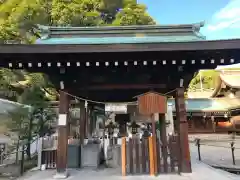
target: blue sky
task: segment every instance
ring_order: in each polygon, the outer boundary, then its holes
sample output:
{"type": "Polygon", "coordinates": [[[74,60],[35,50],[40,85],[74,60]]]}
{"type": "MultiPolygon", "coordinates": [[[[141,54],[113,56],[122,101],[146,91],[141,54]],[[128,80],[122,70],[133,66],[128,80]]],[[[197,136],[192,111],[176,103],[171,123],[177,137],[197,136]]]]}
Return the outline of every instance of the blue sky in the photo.
{"type": "Polygon", "coordinates": [[[152,17],[154,17],[158,24],[174,24],[195,23],[205,21],[205,25],[201,32],[204,35],[209,39],[221,39],[240,38],[240,0],[138,0],[147,5],[148,11],[152,17]]]}

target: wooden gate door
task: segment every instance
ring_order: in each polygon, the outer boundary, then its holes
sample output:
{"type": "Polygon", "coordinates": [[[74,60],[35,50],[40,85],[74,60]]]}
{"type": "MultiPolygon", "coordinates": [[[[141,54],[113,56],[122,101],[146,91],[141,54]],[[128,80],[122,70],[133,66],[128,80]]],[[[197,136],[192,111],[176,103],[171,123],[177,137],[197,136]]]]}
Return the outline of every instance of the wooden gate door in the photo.
{"type": "Polygon", "coordinates": [[[125,176],[130,174],[135,175],[147,174],[154,175],[170,173],[178,173],[178,164],[179,166],[178,160],[179,158],[177,136],[170,136],[167,144],[162,144],[158,138],[154,141],[151,135],[150,137],[141,139],[137,137],[129,138],[128,141],[126,137],[122,137],[122,145],[121,149],[122,153],[122,175],[125,176]],[[156,150],[156,157],[153,153],[154,149],[156,150]],[[155,143],[156,148],[154,148],[154,144],[155,143]]]}

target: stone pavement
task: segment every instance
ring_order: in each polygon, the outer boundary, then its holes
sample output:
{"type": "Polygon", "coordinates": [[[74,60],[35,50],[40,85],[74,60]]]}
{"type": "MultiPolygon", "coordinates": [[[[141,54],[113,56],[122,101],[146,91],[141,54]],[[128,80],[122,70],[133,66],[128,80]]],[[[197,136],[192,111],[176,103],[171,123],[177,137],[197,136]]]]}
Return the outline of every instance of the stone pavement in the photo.
{"type": "MultiPolygon", "coordinates": [[[[240,176],[228,173],[224,171],[215,169],[203,163],[196,160],[197,154],[196,147],[192,144],[190,148],[191,148],[191,152],[192,162],[193,173],[189,174],[175,175],[176,174],[166,175],[162,175],[155,177],[150,176],[146,175],[140,176],[130,176],[122,177],[120,173],[120,170],[112,169],[114,168],[109,168],[97,170],[81,169],[83,170],[75,170],[73,169],[69,170],[70,175],[68,179],[66,180],[78,180],[82,179],[95,180],[139,180],[151,180],[155,179],[168,180],[209,180],[213,179],[222,180],[235,180],[240,179],[240,176]]],[[[24,177],[19,178],[19,180],[53,180],[53,175],[54,177],[55,171],[53,170],[50,170],[46,171],[39,171],[31,172],[27,173],[24,177]]]]}
{"type": "MultiPolygon", "coordinates": [[[[234,167],[233,164],[232,154],[231,150],[230,145],[229,143],[207,143],[205,144],[200,146],[201,157],[202,161],[208,164],[225,167],[234,167]]],[[[235,156],[235,164],[236,162],[235,168],[239,168],[240,170],[240,148],[238,147],[237,146],[234,152],[235,156]]],[[[197,147],[196,148],[197,150],[197,147]]]]}
{"type": "MultiPolygon", "coordinates": [[[[221,167],[226,167],[231,168],[240,169],[240,136],[236,136],[234,140],[232,140],[232,136],[231,135],[223,134],[210,134],[208,135],[200,134],[198,135],[190,135],[190,140],[192,140],[197,137],[201,139],[200,144],[200,149],[202,161],[208,164],[221,167]],[[230,143],[234,141],[235,150],[234,152],[236,165],[233,165],[232,155],[230,143]]],[[[192,151],[197,151],[197,147],[193,147],[192,151]]]]}
{"type": "MultiPolygon", "coordinates": [[[[232,140],[232,136],[231,134],[227,135],[229,134],[189,134],[188,137],[189,137],[189,141],[191,142],[195,141],[196,138],[198,138],[204,141],[220,142],[224,142],[232,140]]],[[[235,140],[240,142],[240,137],[238,134],[236,137],[235,135],[235,140]]]]}

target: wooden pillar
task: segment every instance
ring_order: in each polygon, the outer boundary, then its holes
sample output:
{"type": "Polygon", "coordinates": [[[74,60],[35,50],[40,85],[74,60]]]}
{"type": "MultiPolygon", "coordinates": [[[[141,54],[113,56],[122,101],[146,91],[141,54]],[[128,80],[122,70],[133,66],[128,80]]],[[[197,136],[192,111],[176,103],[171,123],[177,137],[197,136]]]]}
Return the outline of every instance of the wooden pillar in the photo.
{"type": "Polygon", "coordinates": [[[85,111],[84,104],[82,101],[80,104],[80,140],[81,144],[84,144],[85,132],[85,111]]]}
{"type": "Polygon", "coordinates": [[[85,102],[85,122],[84,120],[85,126],[85,138],[88,138],[89,132],[89,120],[88,122],[89,118],[89,112],[88,103],[85,102]]]}
{"type": "Polygon", "coordinates": [[[154,166],[155,166],[154,159],[154,155],[153,151],[154,153],[153,148],[153,136],[150,136],[148,140],[149,142],[149,165],[150,163],[149,167],[150,171],[149,170],[150,174],[151,175],[155,175],[155,170],[154,166]]]}
{"type": "Polygon", "coordinates": [[[57,174],[62,176],[67,177],[67,170],[66,172],[67,166],[67,159],[68,141],[68,120],[69,102],[68,95],[62,91],[60,91],[60,97],[59,110],[58,129],[58,138],[57,157],[57,161],[56,166],[57,170],[57,174]]]}
{"type": "Polygon", "coordinates": [[[163,167],[164,173],[167,173],[168,171],[168,144],[167,138],[166,125],[166,120],[164,115],[162,114],[160,114],[159,120],[160,132],[160,136],[162,144],[162,149],[163,163],[163,167]]]}
{"type": "Polygon", "coordinates": [[[177,127],[179,135],[180,151],[180,172],[186,173],[190,173],[192,172],[191,163],[190,153],[188,137],[188,126],[186,114],[185,100],[184,97],[184,88],[177,88],[176,91],[175,103],[176,107],[177,126],[177,127]]]}
{"type": "Polygon", "coordinates": [[[94,116],[93,112],[94,114],[93,107],[92,105],[89,109],[89,120],[88,118],[89,124],[89,134],[91,137],[94,131],[94,117],[92,116],[94,116]]]}
{"type": "Polygon", "coordinates": [[[216,128],[215,117],[213,116],[211,116],[212,127],[212,131],[215,133],[216,132],[216,128]]]}
{"type": "Polygon", "coordinates": [[[191,119],[192,124],[191,127],[192,125],[192,130],[195,131],[195,118],[193,116],[191,119]]]}
{"type": "MultiPolygon", "coordinates": [[[[156,125],[155,118],[155,114],[152,114],[151,119],[152,117],[152,149],[153,157],[156,157],[156,125]]],[[[155,158],[153,158],[153,166],[154,176],[157,172],[157,162],[155,158]]]]}
{"type": "Polygon", "coordinates": [[[127,160],[126,156],[127,158],[126,151],[126,137],[123,137],[122,140],[122,144],[121,148],[122,146],[121,150],[122,164],[121,162],[122,168],[122,176],[126,176],[126,169],[127,165],[126,158],[127,160]]]}

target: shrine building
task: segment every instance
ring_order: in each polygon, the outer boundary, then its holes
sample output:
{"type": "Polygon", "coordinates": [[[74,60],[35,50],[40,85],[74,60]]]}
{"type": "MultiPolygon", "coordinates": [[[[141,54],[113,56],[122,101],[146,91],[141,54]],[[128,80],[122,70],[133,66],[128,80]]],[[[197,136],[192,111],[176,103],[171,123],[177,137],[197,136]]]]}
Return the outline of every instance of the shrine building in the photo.
{"type": "Polygon", "coordinates": [[[51,81],[60,92],[59,103],[58,141],[57,156],[57,172],[62,173],[66,172],[67,164],[68,128],[67,116],[69,109],[69,102],[77,97],[81,98],[86,101],[79,103],[79,108],[85,112],[80,118],[80,129],[82,140],[89,134],[89,123],[88,113],[94,104],[103,104],[106,102],[127,102],[136,101],[132,98],[138,95],[150,91],[158,92],[164,95],[173,96],[176,100],[176,113],[178,124],[177,130],[179,137],[179,145],[181,152],[179,156],[180,172],[191,172],[191,168],[190,155],[188,141],[188,125],[187,121],[184,97],[184,87],[186,89],[195,72],[201,69],[214,69],[218,65],[223,65],[239,63],[240,39],[207,41],[199,32],[204,23],[197,23],[195,24],[165,25],[133,26],[111,27],[55,27],[39,26],[39,31],[42,37],[36,41],[36,44],[6,44],[0,45],[0,63],[1,67],[16,69],[25,69],[30,72],[41,72],[47,74],[51,81]]]}

